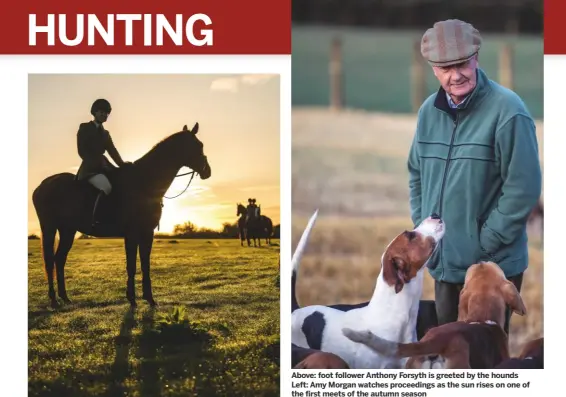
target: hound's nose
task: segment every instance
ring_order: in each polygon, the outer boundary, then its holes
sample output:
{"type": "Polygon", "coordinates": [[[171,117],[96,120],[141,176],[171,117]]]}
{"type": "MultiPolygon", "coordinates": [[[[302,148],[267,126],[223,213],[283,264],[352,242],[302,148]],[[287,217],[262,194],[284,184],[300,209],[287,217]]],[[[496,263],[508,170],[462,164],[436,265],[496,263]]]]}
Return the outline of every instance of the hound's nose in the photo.
{"type": "Polygon", "coordinates": [[[432,220],[433,219],[436,220],[440,219],[440,216],[438,214],[434,213],[431,215],[432,220]]]}

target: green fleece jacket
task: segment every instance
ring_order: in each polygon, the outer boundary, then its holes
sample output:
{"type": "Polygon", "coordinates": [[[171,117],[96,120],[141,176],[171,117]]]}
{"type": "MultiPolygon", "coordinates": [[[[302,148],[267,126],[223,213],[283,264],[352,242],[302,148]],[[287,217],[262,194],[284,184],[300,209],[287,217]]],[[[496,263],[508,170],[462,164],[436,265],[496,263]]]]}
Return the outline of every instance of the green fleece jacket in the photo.
{"type": "Polygon", "coordinates": [[[425,100],[418,113],[417,128],[408,158],[411,217],[415,226],[433,213],[440,215],[445,223],[445,236],[430,262],[429,271],[433,278],[439,281],[463,283],[467,267],[481,260],[495,261],[509,278],[524,271],[528,265],[526,221],[541,194],[541,171],[534,122],[522,100],[513,92],[490,80],[482,70],[477,69],[477,86],[459,109],[449,107],[443,88],[425,100]]]}

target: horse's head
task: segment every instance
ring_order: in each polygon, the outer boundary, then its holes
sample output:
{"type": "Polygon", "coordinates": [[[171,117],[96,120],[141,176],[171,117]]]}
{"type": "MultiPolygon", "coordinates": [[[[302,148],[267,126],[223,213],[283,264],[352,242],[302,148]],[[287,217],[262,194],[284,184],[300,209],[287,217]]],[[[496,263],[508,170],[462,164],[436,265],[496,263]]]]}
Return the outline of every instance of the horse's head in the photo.
{"type": "Polygon", "coordinates": [[[237,206],[237,216],[241,215],[242,214],[246,214],[246,208],[240,203],[238,203],[237,206]]]}
{"type": "Polygon", "coordinates": [[[197,172],[202,180],[208,179],[211,175],[211,168],[208,162],[207,157],[204,153],[203,147],[204,147],[203,143],[198,139],[197,135],[199,128],[198,121],[190,131],[185,124],[181,133],[185,139],[186,147],[188,147],[188,152],[183,165],[188,167],[197,172]]]}

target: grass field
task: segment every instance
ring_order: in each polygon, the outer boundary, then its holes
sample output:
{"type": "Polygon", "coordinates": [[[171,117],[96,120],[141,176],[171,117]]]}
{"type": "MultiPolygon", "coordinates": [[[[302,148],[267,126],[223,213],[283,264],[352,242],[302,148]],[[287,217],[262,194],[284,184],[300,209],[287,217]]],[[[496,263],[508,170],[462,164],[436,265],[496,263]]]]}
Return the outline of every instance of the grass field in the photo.
{"type": "Polygon", "coordinates": [[[142,397],[175,396],[279,396],[279,291],[276,279],[278,272],[279,240],[272,240],[272,246],[259,248],[240,247],[238,240],[155,240],[153,249],[152,274],[154,296],[160,306],[152,311],[141,297],[141,278],[138,261],[137,285],[138,310],[131,312],[125,298],[125,255],[121,240],[97,240],[77,240],[69,256],[66,271],[68,294],[73,303],[55,311],[48,308],[47,283],[43,273],[39,240],[29,240],[29,396],[138,396],[142,397]]]}
{"type": "MultiPolygon", "coordinates": [[[[301,262],[297,286],[298,301],[302,305],[317,304],[356,303],[368,300],[372,295],[380,268],[380,258],[387,244],[401,231],[411,227],[408,199],[408,177],[406,169],[406,157],[414,131],[415,117],[411,115],[392,115],[359,111],[337,112],[314,108],[293,108],[293,188],[292,197],[293,219],[293,250],[309,218],[316,208],[320,209],[319,217],[310,240],[307,254],[301,262]]],[[[530,265],[524,277],[522,296],[529,313],[526,317],[512,316],[510,346],[514,354],[522,341],[543,335],[543,251],[537,231],[534,227],[531,231],[530,265]]],[[[434,299],[432,278],[426,272],[424,299],[434,299]]],[[[541,161],[543,157],[543,122],[537,122],[541,161]]]]}
{"type": "MultiPolygon", "coordinates": [[[[293,26],[292,35],[292,101],[294,106],[327,106],[329,102],[329,60],[331,41],[338,36],[343,44],[344,101],[347,107],[376,111],[402,113],[411,112],[411,64],[413,44],[415,40],[420,40],[424,31],[385,30],[365,28],[313,26],[293,26]]],[[[542,36],[523,36],[517,37],[492,34],[482,34],[483,42],[479,57],[480,65],[493,80],[498,80],[498,56],[503,43],[510,42],[514,47],[514,78],[515,90],[524,100],[534,117],[543,118],[543,43],[542,36]]],[[[431,71],[427,76],[427,93],[434,93],[439,88],[431,71]]]]}

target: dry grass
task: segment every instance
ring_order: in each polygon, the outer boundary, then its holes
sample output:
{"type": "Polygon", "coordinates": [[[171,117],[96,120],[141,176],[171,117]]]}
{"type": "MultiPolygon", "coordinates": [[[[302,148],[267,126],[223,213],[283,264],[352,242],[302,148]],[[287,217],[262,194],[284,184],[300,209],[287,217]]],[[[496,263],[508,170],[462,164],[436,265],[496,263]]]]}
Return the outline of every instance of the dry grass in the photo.
{"type": "MultiPolygon", "coordinates": [[[[413,116],[397,116],[359,112],[336,113],[320,109],[294,109],[293,116],[293,246],[294,248],[314,208],[320,208],[320,215],[310,240],[307,254],[301,262],[297,287],[298,299],[301,305],[344,303],[356,303],[367,300],[371,297],[380,268],[380,257],[388,242],[401,231],[411,226],[408,201],[408,177],[406,173],[405,159],[415,126],[413,116]]],[[[536,233],[531,233],[530,265],[524,277],[522,296],[528,311],[526,317],[512,316],[510,346],[513,354],[524,341],[543,335],[543,251],[536,233]]],[[[432,279],[427,272],[423,299],[434,299],[432,279]]],[[[542,123],[538,123],[539,143],[542,157],[542,123]]]]}

